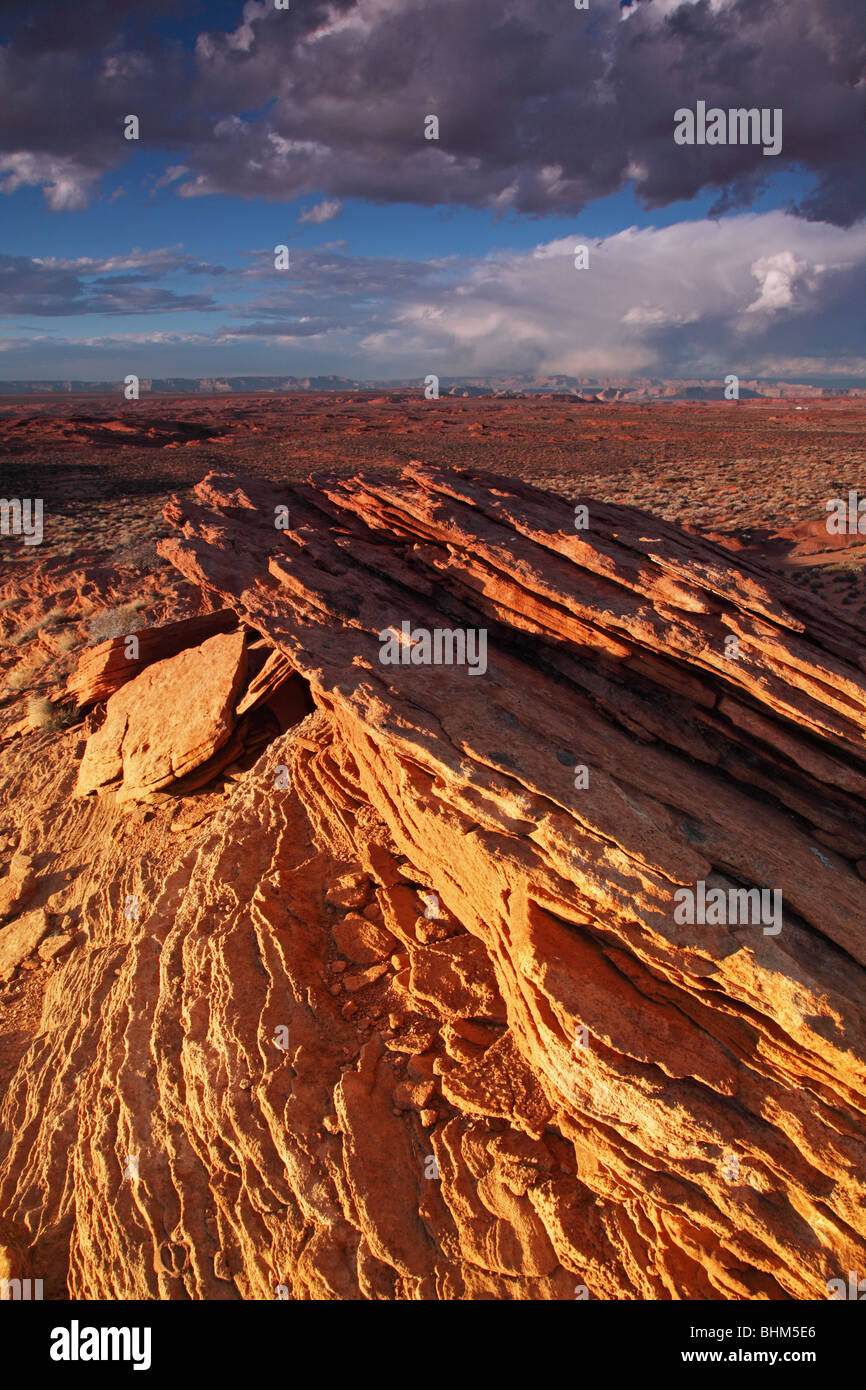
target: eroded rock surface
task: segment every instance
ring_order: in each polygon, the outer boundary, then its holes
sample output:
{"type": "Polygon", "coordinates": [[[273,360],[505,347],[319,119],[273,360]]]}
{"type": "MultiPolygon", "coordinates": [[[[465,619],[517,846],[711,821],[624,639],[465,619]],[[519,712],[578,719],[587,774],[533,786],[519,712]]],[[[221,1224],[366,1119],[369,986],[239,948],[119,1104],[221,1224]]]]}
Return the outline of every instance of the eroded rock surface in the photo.
{"type": "MultiPolygon", "coordinates": [[[[297,1299],[573,1299],[584,1287],[592,1298],[825,1299],[826,1281],[866,1265],[866,1033],[863,1010],[866,951],[866,669],[859,630],[719,547],[637,512],[589,502],[589,527],[575,532],[573,506],[509,481],[411,466],[397,483],[358,480],[287,489],[212,474],[171,514],[179,535],[162,549],[187,579],[260,636],[268,653],[246,692],[219,707],[252,707],[290,672],[310,693],[253,765],[194,815],[79,799],[59,818],[58,865],[98,842],[79,901],[84,944],[63,957],[48,981],[40,1033],[20,1062],[4,1103],[0,1203],[14,1244],[53,1297],[273,1298],[278,1287],[297,1299]],[[486,668],[381,663],[382,632],[486,629],[486,668]],[[781,930],[760,922],[689,926],[674,917],[678,888],[781,891],[781,930]],[[274,529],[275,507],[289,505],[293,530],[274,529]]],[[[65,740],[41,792],[44,812],[79,775],[83,741],[65,740]]],[[[205,646],[183,653],[191,693],[205,646]]],[[[129,701],[157,663],[107,701],[129,701]]]]}

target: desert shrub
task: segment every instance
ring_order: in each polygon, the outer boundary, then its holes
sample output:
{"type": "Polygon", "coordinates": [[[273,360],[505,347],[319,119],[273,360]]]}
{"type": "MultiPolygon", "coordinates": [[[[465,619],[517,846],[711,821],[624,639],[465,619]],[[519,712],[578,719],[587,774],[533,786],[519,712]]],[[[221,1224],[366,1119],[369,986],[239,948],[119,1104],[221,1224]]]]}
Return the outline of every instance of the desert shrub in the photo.
{"type": "Polygon", "coordinates": [[[143,627],[143,619],[138,610],[144,606],[144,600],[135,600],[114,610],[104,610],[96,615],[89,623],[89,634],[92,641],[97,643],[113,638],[124,636],[143,627]]]}
{"type": "Polygon", "coordinates": [[[31,729],[46,729],[59,727],[59,720],[57,712],[51,702],[47,699],[34,697],[28,700],[26,713],[28,724],[31,729]]]}
{"type": "Polygon", "coordinates": [[[138,570],[152,570],[162,561],[156,550],[155,541],[141,541],[120,552],[115,554],[115,561],[118,566],[138,570]]]}
{"type": "Polygon", "coordinates": [[[36,675],[37,667],[31,663],[21,663],[8,671],[5,678],[6,686],[13,691],[19,691],[25,688],[32,682],[36,675]]]}

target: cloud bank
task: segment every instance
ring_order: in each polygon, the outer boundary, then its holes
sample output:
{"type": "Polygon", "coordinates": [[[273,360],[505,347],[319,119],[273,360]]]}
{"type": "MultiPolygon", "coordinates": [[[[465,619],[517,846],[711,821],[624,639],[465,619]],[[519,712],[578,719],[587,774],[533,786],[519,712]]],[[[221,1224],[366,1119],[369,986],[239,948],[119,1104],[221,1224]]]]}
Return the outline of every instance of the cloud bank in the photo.
{"type": "MultiPolygon", "coordinates": [[[[0,312],[56,321],[88,314],[184,314],[183,329],[173,334],[161,322],[152,330],[123,335],[130,353],[169,341],[175,350],[174,372],[207,375],[216,356],[222,370],[276,372],[334,371],[361,378],[525,372],[593,375],[717,376],[732,371],[746,376],[795,377],[807,372],[852,379],[866,375],[866,344],[861,309],[866,293],[866,225],[844,229],[777,211],[644,229],[631,228],[604,239],[562,238],[525,250],[420,262],[402,258],[352,255],[336,247],[293,251],[291,271],[278,272],[268,251],[251,252],[239,271],[202,263],[176,247],[101,259],[49,260],[0,258],[0,312]],[[179,273],[206,277],[206,292],[187,295],[172,287],[179,273]],[[198,328],[187,325],[200,311],[204,315],[198,328]]],[[[16,334],[3,340],[3,376],[25,375],[37,350],[16,334]]],[[[71,361],[72,342],[36,333],[45,362],[71,361]]],[[[97,334],[85,339],[80,352],[96,361],[106,341],[97,334]]],[[[143,374],[165,374],[150,362],[143,374]]]]}
{"type": "Polygon", "coordinates": [[[747,207],[773,167],[804,167],[815,181],[797,212],[806,218],[849,227],[866,212],[866,6],[859,0],[645,0],[626,8],[596,1],[580,12],[563,0],[437,0],[311,0],[280,12],[262,0],[249,0],[232,30],[202,29],[192,48],[147,28],[166,6],[84,0],[71,7],[57,2],[32,5],[36,20],[3,20],[0,75],[5,95],[0,121],[0,191],[39,185],[53,209],[75,209],[93,198],[103,175],[122,166],[136,146],[123,140],[123,119],[132,112],[141,120],[140,147],[165,152],[171,188],[185,198],[217,193],[285,201],[313,194],[327,204],[347,198],[513,209],[526,213],[573,213],[633,181],[637,195],[650,209],[715,188],[718,210],[747,207]],[[683,147],[673,142],[673,111],[701,99],[712,106],[778,108],[784,112],[783,153],[770,162],[754,146],[683,147]],[[432,113],[439,118],[439,140],[424,140],[424,121],[432,113]]]}

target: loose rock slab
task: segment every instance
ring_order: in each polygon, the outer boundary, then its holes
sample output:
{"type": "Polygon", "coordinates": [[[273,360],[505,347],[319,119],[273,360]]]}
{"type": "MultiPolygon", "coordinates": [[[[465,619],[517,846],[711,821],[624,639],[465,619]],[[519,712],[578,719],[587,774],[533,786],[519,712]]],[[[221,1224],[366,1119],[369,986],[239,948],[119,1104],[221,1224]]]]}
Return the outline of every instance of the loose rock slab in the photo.
{"type": "Polygon", "coordinates": [[[88,740],[75,791],[79,797],[120,781],[124,798],[140,797],[169,785],[205,762],[227,741],[235,725],[235,707],[246,676],[245,634],[240,631],[217,635],[169,659],[155,663],[108,699],[105,723],[88,740]]]}
{"type": "Polygon", "coordinates": [[[4,983],[10,979],[19,965],[35,951],[50,929],[50,922],[47,915],[43,909],[38,909],[24,915],[0,929],[0,982],[4,983]]]}

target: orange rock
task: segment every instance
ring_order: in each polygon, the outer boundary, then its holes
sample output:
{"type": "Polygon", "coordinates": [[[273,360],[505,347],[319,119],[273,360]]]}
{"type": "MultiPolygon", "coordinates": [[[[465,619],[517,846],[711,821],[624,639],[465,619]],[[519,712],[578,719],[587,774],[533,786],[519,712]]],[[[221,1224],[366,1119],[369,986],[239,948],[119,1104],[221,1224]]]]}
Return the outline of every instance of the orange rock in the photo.
{"type": "Polygon", "coordinates": [[[395,950],[398,943],[387,930],[354,913],[350,913],[333,927],[333,934],[338,950],[351,961],[361,964],[366,964],[381,961],[395,950]]]}
{"type": "MultiPolygon", "coordinates": [[[[314,711],[273,738],[206,818],[193,813],[171,834],[172,807],[155,798],[148,822],[119,814],[109,798],[68,804],[79,755],[75,736],[45,735],[36,787],[21,768],[5,790],[21,822],[49,827],[52,887],[79,926],[75,956],[47,982],[38,1042],[21,1056],[3,1105],[2,1244],[21,1244],[54,1298],[271,1298],[278,1282],[300,1300],[573,1300],[577,1282],[598,1299],[823,1300],[829,1280],[866,1267],[866,1033],[862,1007],[866,970],[862,867],[866,860],[866,670],[858,628],[805,600],[747,558],[640,512],[589,502],[591,528],[575,534],[572,504],[518,483],[414,465],[399,478],[327,479],[294,488],[212,475],[169,515],[179,534],[162,548],[191,583],[231,609],[307,683],[314,711]],[[381,663],[379,632],[406,619],[419,628],[488,628],[487,671],[381,663]],[[747,921],[679,922],[674,893],[701,881],[727,896],[749,886],[783,894],[780,933],[747,921]],[[390,956],[345,972],[350,999],[329,968],[336,945],[364,942],[371,927],[390,956]],[[415,935],[421,892],[435,897],[422,941],[415,935]],[[291,505],[292,534],[274,530],[274,505],[291,505]]],[[[161,703],[159,737],[171,741],[167,703],[161,703]]]]}
{"type": "Polygon", "coordinates": [[[35,858],[19,849],[12,857],[8,874],[0,884],[0,917],[11,915],[16,912],[32,897],[36,884],[35,858]]]}
{"type": "Polygon", "coordinates": [[[25,962],[35,952],[50,929],[50,922],[44,909],[37,909],[22,916],[0,928],[0,982],[5,982],[11,978],[17,968],[25,962]]]}
{"type": "Polygon", "coordinates": [[[170,658],[216,634],[236,630],[238,623],[237,616],[229,609],[224,609],[155,627],[135,629],[137,654],[133,659],[127,653],[126,637],[122,636],[110,639],[84,651],[66,684],[66,692],[75,696],[78,706],[84,708],[107,699],[119,688],[137,677],[145,667],[170,658]]]}
{"type": "Polygon", "coordinates": [[[120,782],[125,797],[141,796],[167,786],[202,765],[230,738],[235,722],[234,707],[245,676],[245,639],[242,631],[213,636],[199,646],[152,665],[108,699],[104,724],[89,738],[79,773],[75,794],[82,797],[99,788],[120,782]]]}

